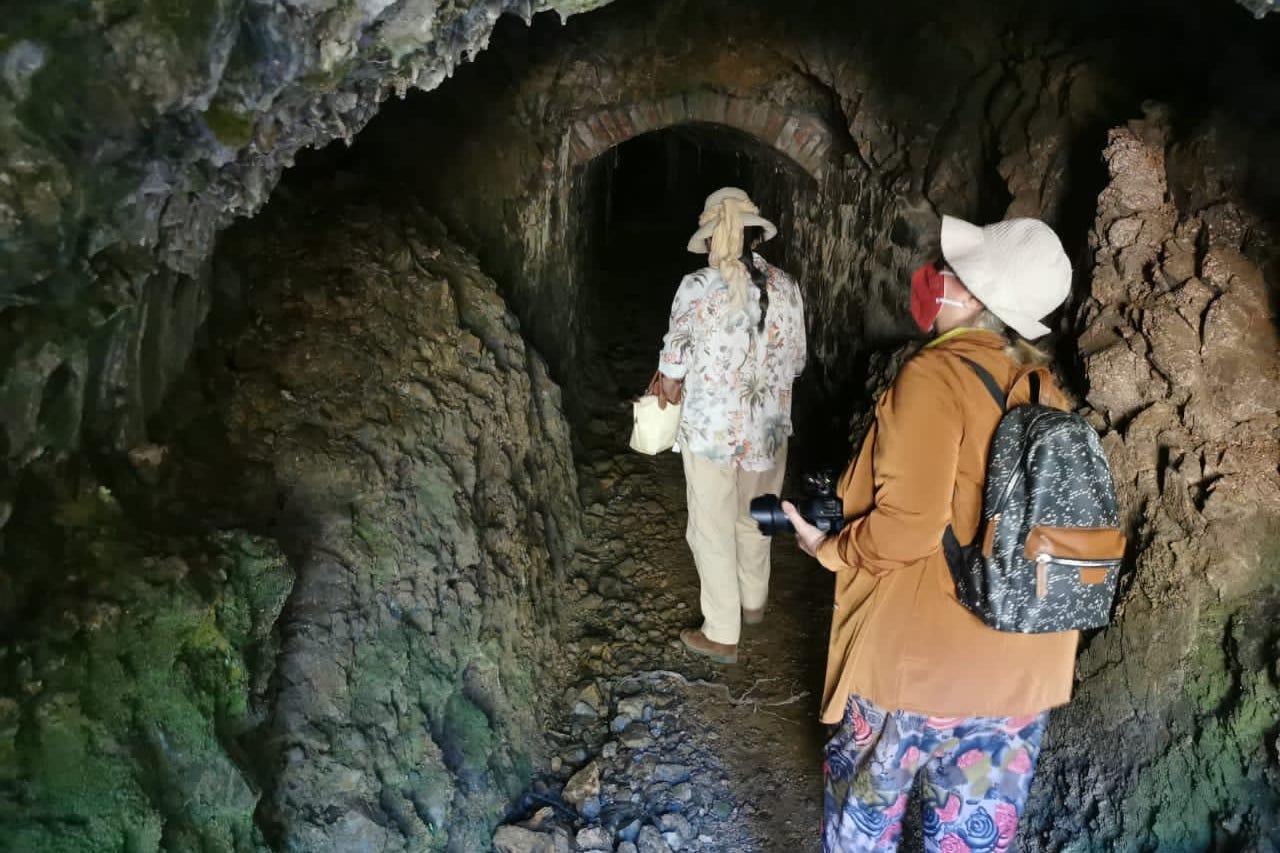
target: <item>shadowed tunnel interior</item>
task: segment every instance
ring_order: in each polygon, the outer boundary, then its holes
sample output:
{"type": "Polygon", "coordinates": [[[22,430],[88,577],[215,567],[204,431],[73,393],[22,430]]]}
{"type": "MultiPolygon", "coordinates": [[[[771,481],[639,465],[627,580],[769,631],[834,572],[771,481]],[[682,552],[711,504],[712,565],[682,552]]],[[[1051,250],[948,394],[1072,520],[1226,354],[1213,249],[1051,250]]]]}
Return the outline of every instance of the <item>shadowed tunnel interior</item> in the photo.
{"type": "MultiPolygon", "coordinates": [[[[815,851],[825,731],[817,723],[833,578],[779,538],[766,623],[744,634],[740,665],[720,668],[686,655],[675,637],[698,620],[698,581],[685,540],[686,501],[679,457],[629,452],[630,404],[652,375],[676,285],[705,261],[684,249],[706,195],[725,184],[745,188],[780,232],[761,252],[795,278],[804,295],[810,359],[797,390],[790,476],[848,460],[881,393],[918,344],[907,309],[908,272],[935,253],[943,213],[979,222],[1034,215],[1056,228],[1074,264],[1072,293],[1046,342],[1075,407],[1103,437],[1130,541],[1110,626],[1082,636],[1072,703],[1054,711],[1017,845],[1027,851],[1272,851],[1280,849],[1280,472],[1280,285],[1280,19],[1271,0],[899,3],[696,0],[228,3],[106,0],[15,8],[0,33],[0,839],[16,851],[815,851]]],[[[930,815],[914,800],[908,827],[930,815]]]]}

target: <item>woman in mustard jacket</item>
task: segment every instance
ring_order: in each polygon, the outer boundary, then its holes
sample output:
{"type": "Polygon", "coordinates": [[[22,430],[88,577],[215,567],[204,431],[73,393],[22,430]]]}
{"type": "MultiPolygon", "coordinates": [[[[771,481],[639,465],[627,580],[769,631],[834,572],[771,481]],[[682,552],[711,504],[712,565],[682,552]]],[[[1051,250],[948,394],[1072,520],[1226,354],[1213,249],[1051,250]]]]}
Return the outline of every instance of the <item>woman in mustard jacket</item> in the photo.
{"type": "MultiPolygon", "coordinates": [[[[992,630],[959,603],[941,545],[948,523],[962,543],[977,537],[989,444],[1002,414],[967,360],[983,366],[1019,404],[1028,384],[1015,381],[1041,354],[1024,341],[1010,342],[1006,329],[1032,340],[1050,331],[1039,320],[1064,302],[1070,289],[1071,267],[1055,233],[1039,220],[1017,219],[982,228],[944,216],[941,239],[943,262],[924,266],[912,277],[912,317],[934,339],[909,361],[876,407],[876,421],[839,486],[848,524],[836,535],[825,536],[785,503],[801,548],[835,574],[836,590],[822,712],[823,722],[839,724],[826,749],[824,844],[825,851],[890,851],[896,849],[909,792],[922,774],[927,851],[1004,851],[1010,846],[1030,785],[1049,709],[1070,700],[1078,632],[1020,634],[992,630]]],[[[1061,392],[1047,381],[1040,391],[1041,403],[1066,407],[1061,392]]]]}

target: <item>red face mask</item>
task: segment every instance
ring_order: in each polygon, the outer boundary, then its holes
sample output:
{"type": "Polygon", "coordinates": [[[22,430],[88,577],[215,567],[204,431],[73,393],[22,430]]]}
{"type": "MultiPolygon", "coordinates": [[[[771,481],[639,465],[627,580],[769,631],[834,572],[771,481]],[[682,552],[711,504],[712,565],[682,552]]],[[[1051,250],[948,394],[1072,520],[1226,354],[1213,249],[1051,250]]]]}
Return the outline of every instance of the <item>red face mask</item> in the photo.
{"type": "Polygon", "coordinates": [[[929,262],[919,267],[911,276],[910,308],[912,316],[922,332],[930,332],[941,309],[944,293],[944,277],[937,262],[929,262]]]}

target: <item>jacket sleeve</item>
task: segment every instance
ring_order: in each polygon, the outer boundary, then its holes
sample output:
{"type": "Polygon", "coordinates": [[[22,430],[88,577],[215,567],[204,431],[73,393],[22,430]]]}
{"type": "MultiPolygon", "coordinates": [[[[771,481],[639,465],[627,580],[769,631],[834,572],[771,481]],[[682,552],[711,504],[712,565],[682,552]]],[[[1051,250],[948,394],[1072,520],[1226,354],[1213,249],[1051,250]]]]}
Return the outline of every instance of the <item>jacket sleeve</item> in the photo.
{"type": "Polygon", "coordinates": [[[874,500],[871,509],[825,540],[816,553],[821,564],[833,571],[859,567],[878,575],[914,564],[940,549],[943,533],[950,519],[963,428],[962,413],[950,384],[945,359],[927,352],[909,361],[878,406],[875,437],[870,462],[873,466],[874,500]]]}
{"type": "Polygon", "coordinates": [[[689,369],[689,357],[696,342],[697,318],[705,302],[703,278],[695,273],[684,277],[676,293],[671,309],[668,332],[664,337],[659,363],[659,371],[673,379],[682,380],[689,369]]]}

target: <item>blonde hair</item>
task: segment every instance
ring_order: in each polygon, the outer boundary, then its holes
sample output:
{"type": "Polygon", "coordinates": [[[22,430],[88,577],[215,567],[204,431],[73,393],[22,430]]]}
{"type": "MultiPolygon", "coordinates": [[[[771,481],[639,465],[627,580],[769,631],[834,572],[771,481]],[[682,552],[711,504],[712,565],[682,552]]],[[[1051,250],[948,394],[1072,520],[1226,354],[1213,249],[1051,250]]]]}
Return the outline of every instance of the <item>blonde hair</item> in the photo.
{"type": "Polygon", "coordinates": [[[1010,330],[1004,322],[988,309],[985,308],[973,322],[974,327],[985,329],[1003,334],[1010,340],[1004,350],[1006,355],[1016,364],[1023,366],[1039,366],[1048,365],[1051,361],[1050,355],[1033,344],[1010,330]]]}

